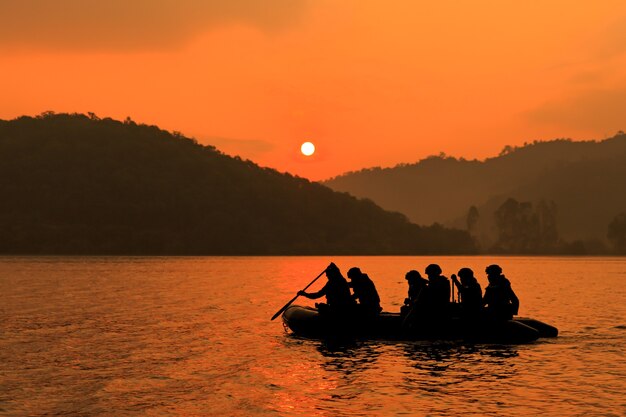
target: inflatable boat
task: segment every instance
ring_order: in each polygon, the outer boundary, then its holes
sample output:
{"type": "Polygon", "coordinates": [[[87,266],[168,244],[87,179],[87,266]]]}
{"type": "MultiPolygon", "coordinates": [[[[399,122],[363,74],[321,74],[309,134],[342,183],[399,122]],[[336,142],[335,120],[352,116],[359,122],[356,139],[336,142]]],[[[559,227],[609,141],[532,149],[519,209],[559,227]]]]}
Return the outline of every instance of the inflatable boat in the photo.
{"type": "Polygon", "coordinates": [[[540,321],[528,318],[517,318],[506,321],[478,320],[469,322],[459,317],[453,317],[439,322],[435,325],[424,323],[407,328],[403,323],[403,318],[400,313],[382,312],[376,317],[367,318],[326,316],[319,313],[315,308],[292,305],[283,312],[282,319],[285,326],[298,336],[317,339],[340,338],[344,337],[373,340],[461,340],[477,343],[519,344],[532,342],[541,337],[555,337],[559,334],[556,328],[540,321]]]}

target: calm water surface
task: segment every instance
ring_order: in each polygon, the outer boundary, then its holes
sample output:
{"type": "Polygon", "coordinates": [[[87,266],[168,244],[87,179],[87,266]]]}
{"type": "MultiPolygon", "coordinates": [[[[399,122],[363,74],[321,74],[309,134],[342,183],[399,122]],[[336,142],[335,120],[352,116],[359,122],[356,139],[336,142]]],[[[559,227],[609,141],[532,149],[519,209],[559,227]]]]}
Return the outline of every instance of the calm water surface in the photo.
{"type": "Polygon", "coordinates": [[[286,415],[322,416],[409,415],[477,415],[626,416],[626,258],[339,257],[299,257],[109,258],[0,257],[0,415],[223,415],[227,416],[286,415]],[[347,346],[330,346],[322,342],[299,339],[285,334],[280,320],[269,322],[270,316],[318,274],[332,259],[344,271],[357,264],[376,281],[385,310],[397,311],[407,291],[403,275],[409,268],[422,270],[429,262],[439,262],[447,276],[464,266],[472,267],[485,287],[484,266],[495,261],[502,266],[521,300],[520,315],[533,317],[559,327],[561,337],[519,346],[473,345],[450,343],[404,343],[362,342],[347,346]]]}

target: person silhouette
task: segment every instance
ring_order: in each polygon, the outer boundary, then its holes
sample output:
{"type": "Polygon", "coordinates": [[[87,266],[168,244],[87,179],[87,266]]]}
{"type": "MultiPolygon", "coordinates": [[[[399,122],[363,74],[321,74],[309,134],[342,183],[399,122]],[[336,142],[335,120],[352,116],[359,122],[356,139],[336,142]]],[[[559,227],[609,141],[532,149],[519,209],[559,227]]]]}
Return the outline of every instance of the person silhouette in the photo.
{"type": "Polygon", "coordinates": [[[350,289],[348,283],[341,273],[338,267],[332,262],[326,270],[325,274],[328,280],[322,289],[314,293],[308,293],[302,290],[298,292],[298,295],[311,299],[316,299],[326,296],[326,303],[316,303],[316,306],[321,314],[344,314],[349,313],[356,304],[350,294],[350,289]]]}
{"type": "Polygon", "coordinates": [[[417,328],[422,328],[425,317],[425,313],[427,308],[428,290],[428,281],[422,277],[418,271],[414,270],[410,270],[404,275],[409,287],[407,297],[404,301],[404,304],[401,308],[400,313],[403,318],[402,327],[406,329],[417,328]]]}
{"type": "Polygon", "coordinates": [[[382,311],[380,304],[380,297],[372,280],[357,267],[354,267],[349,270],[347,274],[350,281],[349,286],[354,290],[353,299],[358,300],[358,309],[359,313],[368,316],[374,316],[378,314],[382,311]]]}
{"type": "Polygon", "coordinates": [[[502,273],[502,269],[497,263],[486,267],[485,271],[488,277],[489,284],[486,288],[482,303],[486,308],[486,312],[489,318],[499,320],[510,320],[513,316],[518,314],[519,306],[519,300],[512,288],[510,282],[502,273]]]}
{"type": "Polygon", "coordinates": [[[460,282],[454,274],[450,277],[459,292],[462,311],[465,318],[477,318],[480,314],[482,307],[482,290],[480,285],[474,275],[473,271],[469,268],[462,268],[458,271],[458,275],[460,278],[460,282]]]}
{"type": "Polygon", "coordinates": [[[432,313],[434,318],[443,318],[447,313],[449,305],[451,292],[449,279],[442,275],[442,270],[440,266],[436,264],[430,264],[425,268],[425,272],[428,277],[428,302],[430,313],[432,313]]]}
{"type": "Polygon", "coordinates": [[[423,303],[426,296],[427,285],[428,281],[422,277],[418,271],[414,270],[410,270],[405,274],[405,278],[408,284],[408,292],[407,297],[404,301],[404,305],[401,309],[406,309],[410,308],[414,305],[419,302],[423,303]]]}

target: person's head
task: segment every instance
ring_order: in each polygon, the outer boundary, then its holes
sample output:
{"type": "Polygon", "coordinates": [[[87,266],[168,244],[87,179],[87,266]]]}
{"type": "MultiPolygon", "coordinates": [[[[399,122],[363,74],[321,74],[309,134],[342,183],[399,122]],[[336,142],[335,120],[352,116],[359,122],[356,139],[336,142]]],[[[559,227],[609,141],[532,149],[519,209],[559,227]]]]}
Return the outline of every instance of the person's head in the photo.
{"type": "Polygon", "coordinates": [[[462,283],[470,282],[474,276],[474,275],[473,271],[469,268],[461,268],[458,272],[458,276],[459,276],[462,283]]]}
{"type": "Polygon", "coordinates": [[[338,278],[343,278],[339,269],[334,263],[332,263],[327,267],[326,271],[326,275],[329,280],[334,280],[338,278]]]}
{"type": "Polygon", "coordinates": [[[347,276],[352,280],[359,279],[363,274],[359,268],[357,267],[353,267],[348,271],[347,276]]]}
{"type": "Polygon", "coordinates": [[[411,270],[406,273],[405,278],[408,281],[409,285],[419,285],[424,284],[428,281],[423,278],[419,272],[415,270],[411,270]]]}
{"type": "Polygon", "coordinates": [[[430,264],[425,268],[425,272],[426,274],[429,278],[434,277],[440,276],[442,272],[442,270],[440,266],[436,264],[430,264]]]}
{"type": "Polygon", "coordinates": [[[487,275],[490,280],[499,277],[502,273],[502,269],[499,265],[495,264],[493,264],[486,267],[485,271],[487,275]]]}

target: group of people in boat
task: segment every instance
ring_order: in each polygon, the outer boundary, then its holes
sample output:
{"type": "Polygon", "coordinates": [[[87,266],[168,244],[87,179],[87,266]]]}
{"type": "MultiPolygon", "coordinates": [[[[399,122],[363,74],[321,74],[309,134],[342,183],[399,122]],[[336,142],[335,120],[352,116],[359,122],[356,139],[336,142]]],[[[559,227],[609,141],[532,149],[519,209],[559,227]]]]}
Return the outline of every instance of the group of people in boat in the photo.
{"type": "Polygon", "coordinates": [[[347,274],[350,282],[345,279],[336,265],[332,262],[325,271],[328,281],[320,291],[313,293],[308,293],[302,290],[297,294],[311,299],[316,299],[326,296],[327,303],[317,303],[316,306],[322,314],[326,313],[345,314],[356,312],[365,316],[374,316],[378,314],[382,311],[380,304],[380,298],[373,282],[368,275],[362,272],[358,267],[354,267],[349,270],[347,274]]]}
{"type": "MultiPolygon", "coordinates": [[[[460,268],[458,275],[451,274],[452,286],[449,279],[443,275],[441,267],[436,264],[430,264],[425,269],[426,280],[417,270],[408,271],[405,276],[408,283],[408,295],[401,310],[406,326],[411,327],[424,322],[433,323],[455,315],[467,320],[486,318],[496,320],[509,320],[518,313],[519,300],[512,288],[510,282],[503,274],[502,268],[495,264],[487,266],[485,270],[489,283],[484,293],[471,268],[460,268]],[[454,301],[454,287],[457,291],[459,303],[451,303],[451,296],[454,301]]],[[[301,291],[297,294],[312,299],[326,297],[326,303],[315,304],[321,314],[350,315],[356,314],[369,318],[377,316],[382,310],[378,293],[372,279],[357,267],[351,268],[347,274],[350,281],[346,280],[336,265],[332,262],[325,271],[328,281],[321,290],[313,293],[301,291]]]]}

